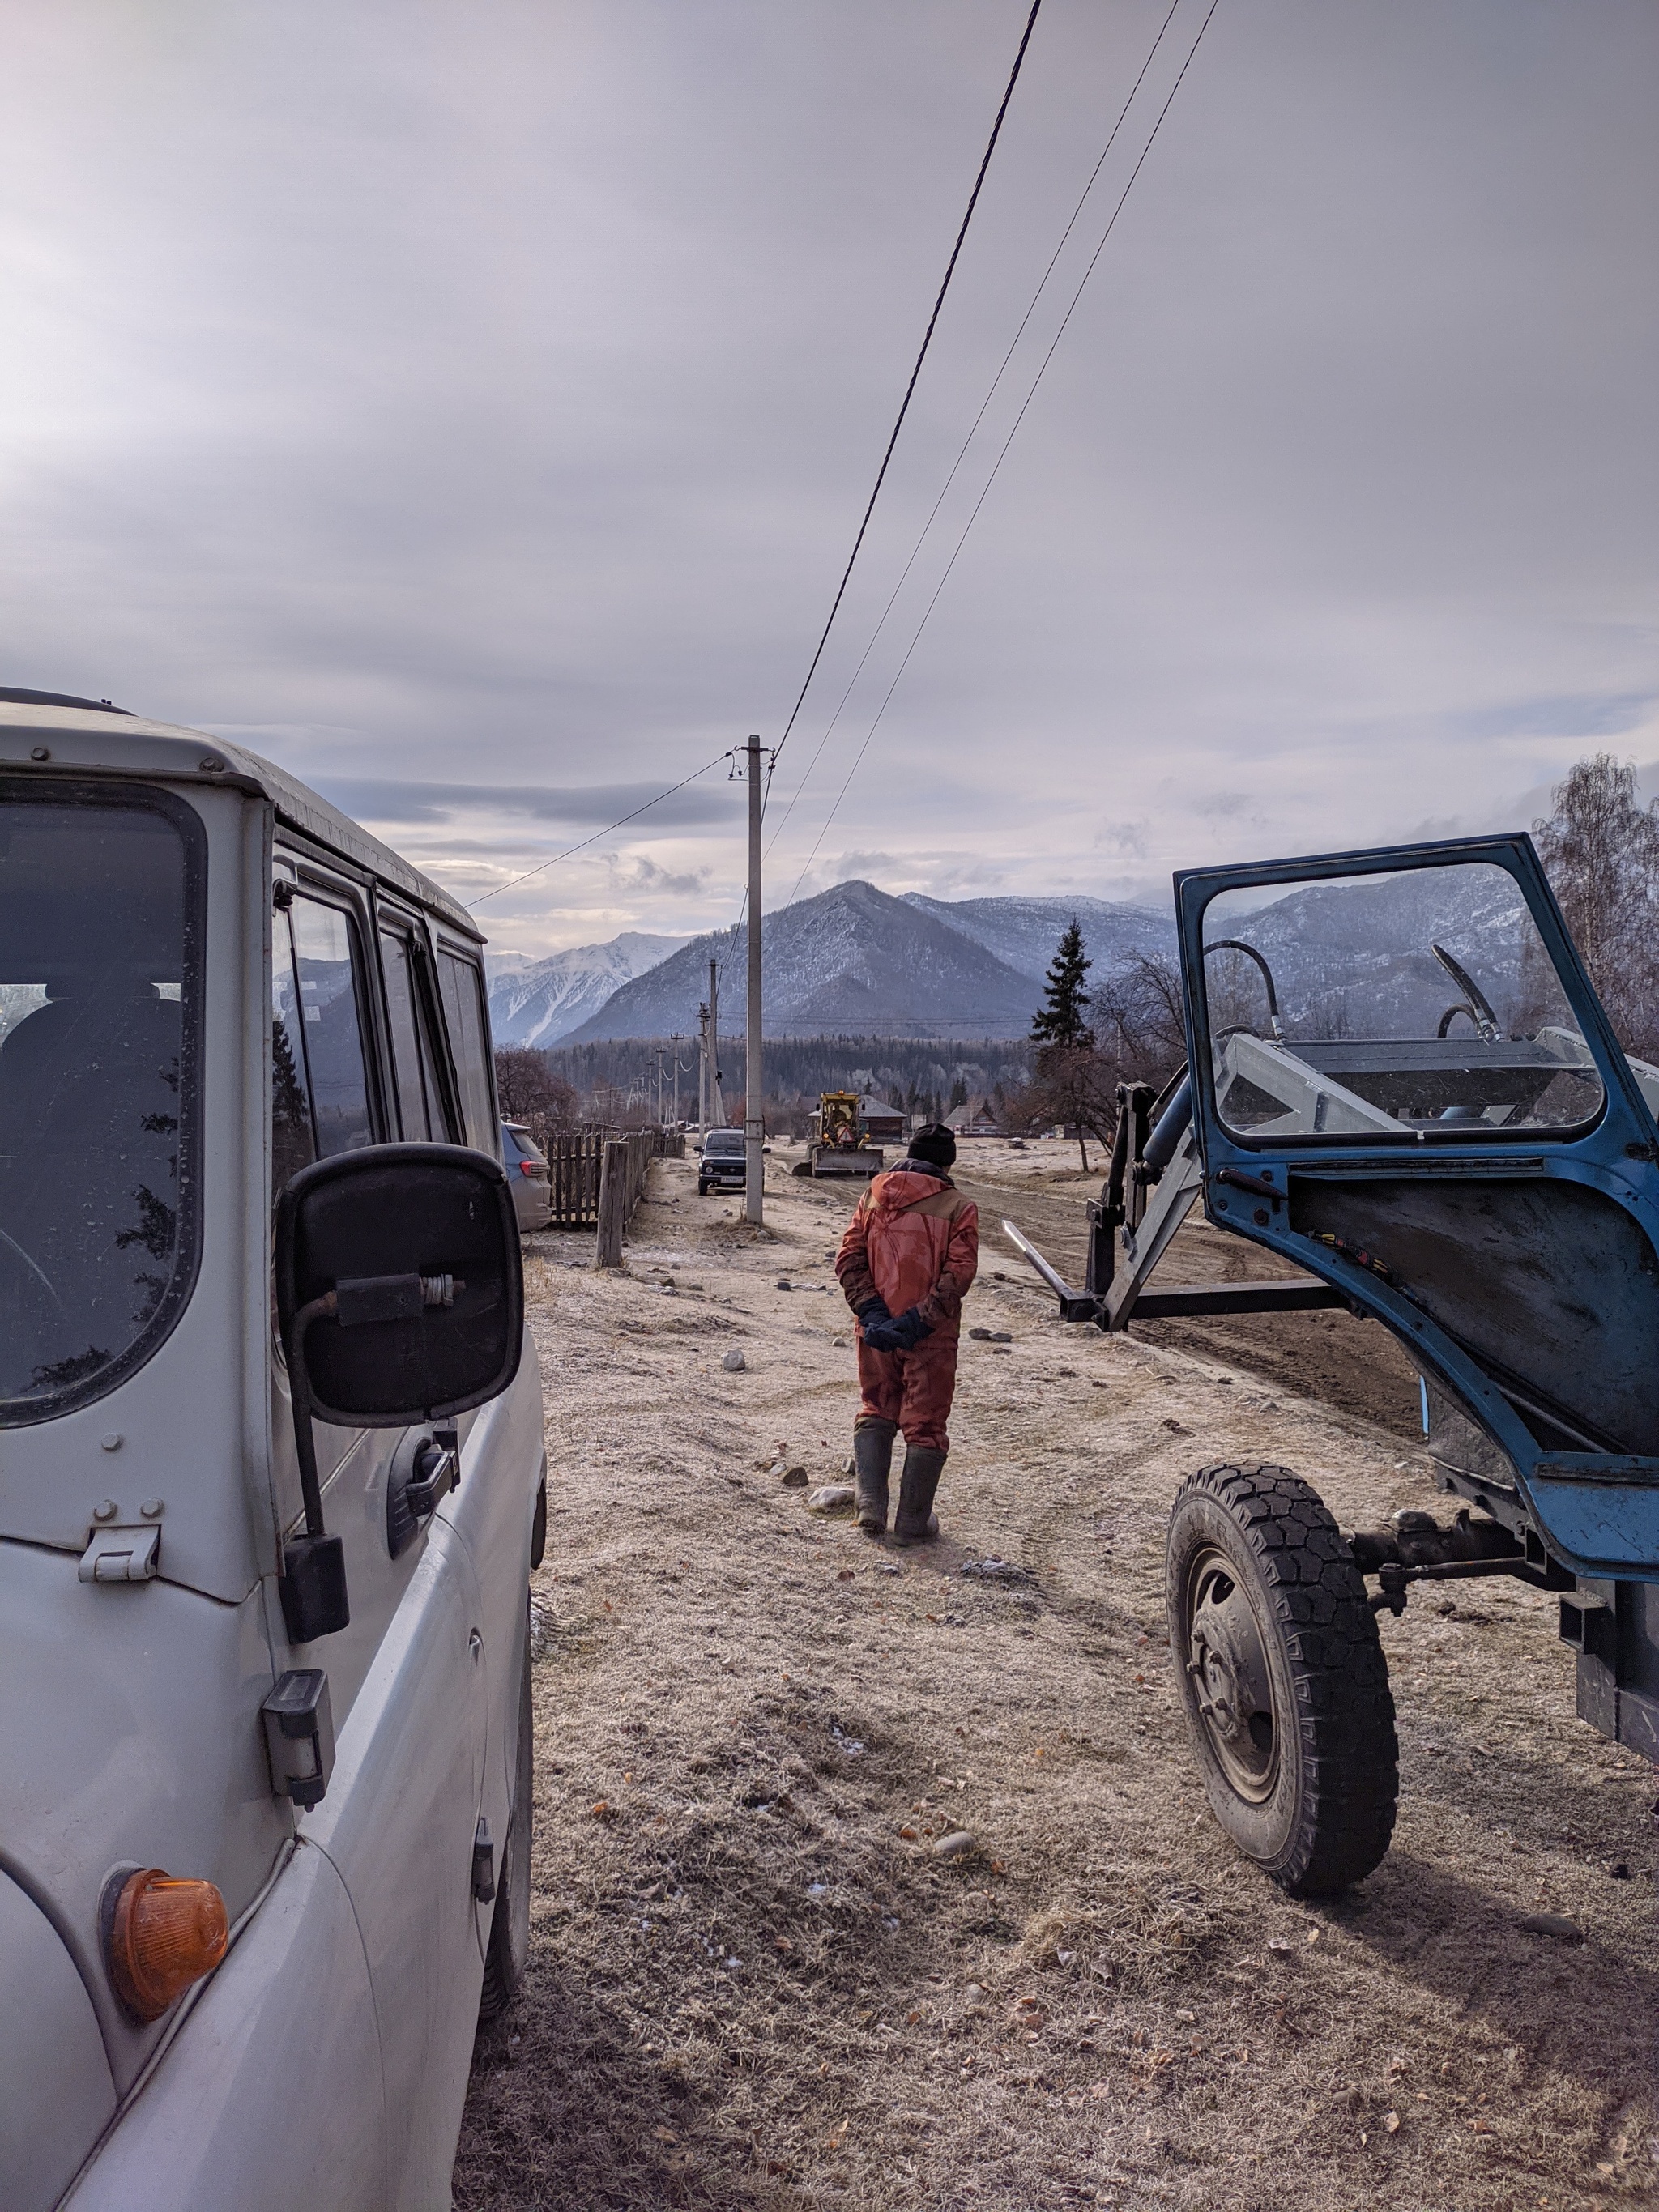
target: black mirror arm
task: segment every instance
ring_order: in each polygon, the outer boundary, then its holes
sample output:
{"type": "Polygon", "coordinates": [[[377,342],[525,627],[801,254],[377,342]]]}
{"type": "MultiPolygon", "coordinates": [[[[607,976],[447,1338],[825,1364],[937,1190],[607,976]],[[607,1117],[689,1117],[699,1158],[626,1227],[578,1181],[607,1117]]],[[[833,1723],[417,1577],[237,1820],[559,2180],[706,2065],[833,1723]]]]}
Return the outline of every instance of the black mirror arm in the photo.
{"type": "Polygon", "coordinates": [[[304,1352],[305,1337],[313,1322],[337,1310],[337,1298],[333,1291],[297,1310],[289,1325],[286,1351],[297,1458],[307,1535],[320,1539],[325,1530],[315,1452],[312,1401],[304,1352]]]}
{"type": "Polygon", "coordinates": [[[343,1540],[326,1534],[315,1455],[312,1400],[304,1354],[305,1335],[313,1322],[336,1308],[333,1292],[300,1309],[293,1317],[286,1339],[291,1405],[305,1520],[305,1534],[284,1544],[280,1594],[289,1643],[306,1645],[349,1626],[349,1615],[343,1540]]]}

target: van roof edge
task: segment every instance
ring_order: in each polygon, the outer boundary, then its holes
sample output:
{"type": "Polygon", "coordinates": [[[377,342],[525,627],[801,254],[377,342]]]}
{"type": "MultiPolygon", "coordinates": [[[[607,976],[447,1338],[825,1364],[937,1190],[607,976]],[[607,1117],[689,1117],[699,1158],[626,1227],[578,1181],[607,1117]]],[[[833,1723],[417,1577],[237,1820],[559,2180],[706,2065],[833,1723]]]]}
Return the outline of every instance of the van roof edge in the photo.
{"type": "Polygon", "coordinates": [[[79,696],[39,690],[0,685],[0,702],[79,708],[130,716],[131,710],[114,706],[108,699],[96,701],[79,696]]]}
{"type": "MultiPolygon", "coordinates": [[[[366,871],[434,911],[459,933],[482,945],[488,939],[461,902],[392,848],[287,771],[232,740],[185,726],[164,723],[91,702],[0,690],[0,745],[9,732],[24,733],[33,728],[53,742],[54,767],[111,773],[169,775],[197,781],[234,777],[263,793],[285,825],[349,857],[366,871]],[[65,709],[72,708],[79,714],[120,714],[127,726],[117,731],[69,720],[65,709]],[[66,744],[82,729],[98,740],[97,757],[76,758],[66,744]],[[52,722],[32,725],[27,708],[43,708],[53,715],[52,722]],[[123,752],[140,757],[124,763],[123,752]]],[[[30,760],[8,760],[0,750],[0,770],[31,769],[30,760]]]]}

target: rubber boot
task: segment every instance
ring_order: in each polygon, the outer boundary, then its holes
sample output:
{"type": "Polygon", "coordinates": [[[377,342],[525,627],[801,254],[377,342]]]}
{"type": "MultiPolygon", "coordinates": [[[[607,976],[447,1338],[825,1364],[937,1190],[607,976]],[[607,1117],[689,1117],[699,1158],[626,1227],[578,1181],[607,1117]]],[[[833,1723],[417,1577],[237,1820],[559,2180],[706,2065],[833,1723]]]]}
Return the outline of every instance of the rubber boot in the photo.
{"type": "Polygon", "coordinates": [[[895,1539],[902,1545],[927,1541],[939,1534],[939,1522],[931,1510],[946,1456],[945,1451],[908,1444],[894,1528],[895,1539]]]}
{"type": "Polygon", "coordinates": [[[884,1536],[888,1524],[890,1473],[896,1424],[867,1417],[856,1423],[853,1439],[856,1495],[856,1526],[875,1538],[884,1536]]]}

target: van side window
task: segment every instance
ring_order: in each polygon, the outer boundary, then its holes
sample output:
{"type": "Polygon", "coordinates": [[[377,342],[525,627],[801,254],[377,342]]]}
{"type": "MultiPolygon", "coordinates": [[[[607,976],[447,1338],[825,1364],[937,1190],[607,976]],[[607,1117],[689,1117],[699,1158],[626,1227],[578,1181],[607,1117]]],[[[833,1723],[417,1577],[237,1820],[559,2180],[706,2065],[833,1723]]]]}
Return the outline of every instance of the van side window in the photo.
{"type": "Polygon", "coordinates": [[[309,1158],[324,1158],[374,1142],[362,1021],[356,991],[350,921],[343,911],[302,895],[273,917],[273,1175],[277,1189],[309,1158]]]}
{"type": "Polygon", "coordinates": [[[487,1048],[488,1029],[483,1010],[482,975],[473,963],[447,950],[439,951],[440,983],[459,1081],[468,1144],[498,1158],[500,1152],[487,1048]]]}
{"type": "Polygon", "coordinates": [[[380,943],[402,1135],[406,1141],[451,1142],[440,1089],[428,1021],[410,939],[390,930],[381,932],[380,943]]]}
{"type": "Polygon", "coordinates": [[[279,909],[272,916],[272,1197],[285,1188],[292,1176],[316,1158],[294,969],[292,939],[288,914],[279,909]]]}

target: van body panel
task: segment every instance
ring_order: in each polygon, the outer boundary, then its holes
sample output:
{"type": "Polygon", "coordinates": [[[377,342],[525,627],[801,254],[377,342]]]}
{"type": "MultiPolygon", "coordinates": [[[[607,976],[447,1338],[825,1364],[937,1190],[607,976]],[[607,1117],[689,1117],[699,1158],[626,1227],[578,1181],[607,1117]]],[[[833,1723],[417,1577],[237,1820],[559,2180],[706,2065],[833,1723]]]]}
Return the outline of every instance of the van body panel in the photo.
{"type": "Polygon", "coordinates": [[[272,1796],[258,1715],[273,1676],[259,1594],[233,1607],[160,1580],[110,1587],[80,1582],[72,1555],[11,1543],[0,1545],[0,1679],[14,1686],[0,1770],[0,1858],[46,1912],[69,1949],[97,2013],[117,2086],[125,2090],[140,2069],[159,2031],[134,2023],[118,2002],[105,1972],[98,1917],[104,1883],[116,1865],[153,1866],[216,1882],[233,1920],[255,1899],[293,1832],[289,1808],[272,1796]]]}
{"type": "MultiPolygon", "coordinates": [[[[464,1144],[475,1122],[500,1144],[485,1003],[453,961],[477,968],[481,934],[452,897],[283,771],[214,738],[116,714],[0,702],[0,770],[33,779],[102,777],[165,791],[191,808],[204,832],[197,1272],[169,1334],[111,1390],[67,1413],[0,1429],[0,1677],[23,1686],[0,1757],[0,1863],[55,1946],[58,1966],[29,1974],[39,1928],[13,1936],[0,1913],[0,1970],[26,1974],[18,2033],[70,2049],[50,1989],[69,1990],[100,2039],[97,2063],[52,2063],[73,2158],[87,2158],[118,2099],[125,2100],[70,2195],[74,2207],[215,2212],[223,2204],[447,2207],[493,1908],[473,1893],[478,1819],[489,1820],[496,1874],[511,1815],[532,1520],[544,1449],[533,1344],[507,1393],[458,1419],[462,1478],[393,1559],[387,1537],[387,1483],[430,1428],[317,1431],[325,1525],[345,1543],[349,1625],[304,1649],[287,1643],[278,1564],[301,1513],[287,1376],[272,1325],[274,881],[349,914],[356,938],[350,991],[362,1042],[364,1114],[325,1146],[312,1045],[304,1047],[307,1105],[323,1151],[409,1134],[410,976],[415,976],[423,1138],[464,1144]],[[112,1875],[146,1864],[216,1882],[238,1936],[221,1968],[161,2021],[141,2027],[118,2003],[105,1973],[99,1908],[112,1875]],[[337,1753],[323,1802],[301,1814],[273,1791],[259,1707],[284,1670],[308,1666],[327,1674],[337,1753]],[[113,1583],[80,1578],[95,1530],[159,1530],[151,1579],[113,1583]],[[395,1037],[385,963],[394,935],[407,950],[395,1037]]],[[[344,987],[289,930],[293,1020],[344,987]]],[[[0,2203],[27,2203],[0,2147],[0,2203]]]]}
{"type": "Polygon", "coordinates": [[[64,2212],[290,2212],[301,2206],[375,2212],[386,2203],[386,2122],[375,2017],[364,1954],[349,1898],[325,1854],[301,1846],[294,1854],[139,2094],[124,2112],[65,2201],[64,2212]]]}
{"type": "MultiPolygon", "coordinates": [[[[524,1644],[528,1632],[528,1591],[532,1524],[544,1449],[544,1400],[529,1323],[526,1325],[526,1352],[514,1382],[504,1395],[478,1410],[462,1452],[463,1480],[440,1509],[466,1547],[478,1582],[482,1620],[495,1624],[494,1633],[484,1636],[482,1662],[488,1676],[489,1725],[482,1807],[495,1846],[497,1869],[513,1810],[517,1746],[515,1690],[521,1679],[524,1644]]],[[[480,1903],[475,1915],[481,1960],[488,1942],[492,1906],[480,1903]]]]}
{"type": "Polygon", "coordinates": [[[487,1705],[477,1580],[465,1544],[434,1516],[405,1596],[391,1620],[338,1740],[335,1773],[324,1802],[301,1818],[304,1839],[327,1852],[352,1899],[374,1990],[391,2124],[388,2203],[430,2204],[417,2181],[453,2158],[469,2068],[483,1972],[473,1929],[472,1851],[483,1790],[487,1705]]]}
{"type": "Polygon", "coordinates": [[[17,1884],[0,1875],[0,1952],[14,1992],[27,1991],[27,2002],[9,2002],[0,2012],[0,2175],[4,2175],[6,2212],[51,2212],[115,2110],[115,2093],[94,2010],[73,1963],[47,1917],[17,1884]]]}
{"type": "MultiPolygon", "coordinates": [[[[428,1427],[406,1431],[319,1431],[319,1437],[347,1438],[347,1449],[322,1491],[329,1533],[343,1540],[351,1617],[346,1627],[309,1647],[295,1647],[284,1664],[325,1668],[337,1733],[344,1728],[393,1617],[405,1601],[430,1537],[431,1522],[418,1530],[395,1559],[388,1552],[387,1491],[392,1465],[432,1431],[428,1427]]],[[[289,1418],[285,1386],[276,1401],[281,1419],[289,1418]]]]}

